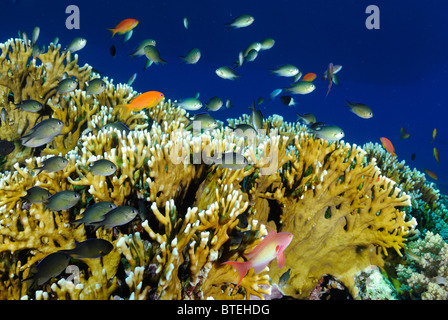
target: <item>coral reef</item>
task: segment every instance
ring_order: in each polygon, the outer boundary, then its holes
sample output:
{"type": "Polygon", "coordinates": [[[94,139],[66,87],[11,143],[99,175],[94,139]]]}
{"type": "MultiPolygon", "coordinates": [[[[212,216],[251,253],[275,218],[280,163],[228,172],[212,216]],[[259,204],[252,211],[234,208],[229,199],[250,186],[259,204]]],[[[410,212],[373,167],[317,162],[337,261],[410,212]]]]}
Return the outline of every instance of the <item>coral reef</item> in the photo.
{"type": "Polygon", "coordinates": [[[448,244],[444,241],[440,235],[428,231],[423,239],[419,239],[408,244],[406,264],[399,264],[396,268],[398,279],[401,283],[400,289],[405,297],[414,299],[419,298],[423,300],[448,300],[447,282],[448,272],[448,244]]]}
{"type": "MultiPolygon", "coordinates": [[[[0,138],[16,142],[16,149],[5,159],[0,179],[0,299],[239,299],[262,298],[271,295],[271,287],[287,269],[291,268],[291,279],[281,290],[293,298],[307,298],[325,275],[331,275],[356,297],[355,275],[370,265],[382,266],[391,249],[400,256],[408,237],[413,236],[416,222],[403,211],[412,203],[409,195],[414,189],[385,175],[375,159],[358,146],[340,142],[331,142],[312,137],[301,124],[284,122],[277,114],[264,119],[262,130],[253,138],[240,137],[227,126],[201,132],[186,130],[190,115],[167,99],[149,110],[126,114],[117,105],[126,104],[139,94],[129,87],[104,78],[106,89],[100,95],[88,95],[83,82],[98,77],[89,66],[77,67],[77,54],[60,53],[60,47],[49,46],[48,52],[31,59],[30,46],[15,38],[3,44],[0,60],[4,76],[0,80],[1,105],[8,111],[9,125],[0,127],[0,138]],[[246,256],[267,234],[266,226],[293,233],[294,239],[285,251],[285,267],[281,270],[273,263],[256,275],[251,268],[237,289],[238,276],[233,267],[221,263],[225,261],[245,261],[246,256]],[[92,238],[108,240],[115,249],[98,259],[72,258],[68,269],[37,288],[30,288],[28,280],[39,261],[53,252],[73,249],[77,243],[92,238]],[[138,216],[129,223],[109,228],[81,225],[76,228],[72,222],[80,218],[88,207],[101,201],[110,201],[116,206],[131,206],[138,209],[138,216]],[[17,140],[40,120],[49,117],[63,120],[64,130],[43,148],[22,147],[17,140]],[[52,194],[65,190],[75,190],[81,197],[75,206],[67,210],[52,211],[43,203],[28,203],[24,197],[32,186],[42,187],[52,194]],[[226,152],[236,152],[247,158],[248,166],[237,170],[229,169],[209,161],[226,152]],[[36,99],[44,105],[42,113],[26,113],[24,124],[17,121],[24,111],[13,109],[13,104],[29,98],[36,99]],[[60,171],[35,173],[34,169],[54,154],[68,159],[68,165],[60,171]],[[111,175],[96,175],[88,167],[98,159],[109,159],[118,169],[111,175]],[[55,88],[64,73],[79,80],[79,89],[60,95],[55,88]],[[126,129],[105,126],[118,122],[127,125],[126,129]],[[37,58],[43,63],[36,67],[37,58]]],[[[251,122],[250,116],[243,115],[238,119],[228,119],[230,126],[251,122]]]]}

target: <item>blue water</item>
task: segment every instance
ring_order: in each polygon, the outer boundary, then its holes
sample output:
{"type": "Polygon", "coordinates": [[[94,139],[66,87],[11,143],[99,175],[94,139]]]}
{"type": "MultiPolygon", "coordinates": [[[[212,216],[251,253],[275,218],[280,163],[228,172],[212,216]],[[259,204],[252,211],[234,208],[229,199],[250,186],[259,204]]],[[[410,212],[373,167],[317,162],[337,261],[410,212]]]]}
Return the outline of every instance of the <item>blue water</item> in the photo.
{"type": "Polygon", "coordinates": [[[30,35],[36,24],[42,29],[38,44],[47,44],[57,35],[64,46],[78,35],[87,38],[87,46],[78,53],[80,64],[88,63],[118,83],[127,81],[134,72],[139,73],[133,87],[140,92],[152,90],[162,91],[167,98],[180,99],[192,96],[199,92],[201,101],[206,102],[212,97],[230,98],[235,108],[214,113],[215,118],[223,120],[246,113],[253,100],[263,97],[265,101],[260,107],[264,115],[279,114],[289,121],[296,121],[296,112],[316,114],[317,120],[341,126],[345,132],[345,141],[361,145],[370,141],[379,143],[382,136],[389,138],[394,144],[398,157],[408,165],[422,171],[426,168],[436,172],[439,177],[437,185],[442,192],[448,193],[448,171],[445,165],[448,154],[446,119],[447,112],[448,48],[448,3],[440,0],[414,1],[311,0],[307,1],[291,0],[264,1],[242,0],[114,1],[62,1],[4,0],[0,15],[2,23],[0,42],[15,36],[20,28],[30,35]],[[319,76],[314,82],[318,88],[309,95],[293,95],[297,104],[294,108],[283,105],[279,99],[270,102],[268,96],[272,90],[290,85],[290,79],[273,76],[267,69],[287,63],[295,64],[303,73],[314,72],[319,76]],[[224,80],[215,75],[215,69],[224,65],[232,66],[239,52],[252,42],[259,41],[268,37],[275,39],[276,43],[272,49],[260,52],[256,60],[245,64],[237,72],[242,75],[239,81],[224,80]],[[142,72],[146,57],[131,59],[127,56],[140,41],[147,38],[156,39],[159,52],[168,63],[164,68],[154,65],[142,72]],[[125,18],[133,18],[140,21],[129,41],[123,44],[123,36],[112,37],[109,30],[125,18]],[[328,83],[319,78],[330,62],[344,66],[339,75],[341,86],[333,86],[329,95],[325,99],[328,83]],[[359,118],[344,107],[345,99],[370,105],[375,116],[367,120],[359,118]],[[78,5],[80,12],[80,30],[68,30],[65,26],[67,5],[78,5]],[[368,16],[365,12],[367,6],[374,4],[380,9],[380,30],[368,30],[364,24],[368,16]],[[248,13],[256,19],[250,27],[227,31],[226,24],[236,17],[248,13]],[[197,65],[183,65],[179,57],[194,47],[198,47],[203,54],[197,65]],[[438,165],[433,156],[433,146],[439,149],[441,161],[438,165]],[[401,126],[412,136],[406,140],[400,140],[401,126]],[[109,52],[110,45],[116,45],[117,53],[113,58],[109,52]],[[183,17],[187,17],[190,23],[188,31],[183,25],[183,17]],[[438,132],[435,142],[430,144],[434,127],[438,132]],[[416,160],[410,161],[412,152],[416,154],[416,160]]]}

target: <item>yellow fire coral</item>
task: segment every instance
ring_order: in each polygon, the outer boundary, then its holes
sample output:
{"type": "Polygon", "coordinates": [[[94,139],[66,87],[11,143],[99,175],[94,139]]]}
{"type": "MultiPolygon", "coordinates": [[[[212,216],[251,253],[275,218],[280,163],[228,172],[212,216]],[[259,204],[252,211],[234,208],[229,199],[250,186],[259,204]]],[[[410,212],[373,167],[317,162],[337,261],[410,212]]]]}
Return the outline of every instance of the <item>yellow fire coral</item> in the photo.
{"type": "MultiPolygon", "coordinates": [[[[295,148],[290,155],[294,158],[272,177],[262,177],[256,182],[250,193],[274,202],[269,211],[277,210],[278,222],[281,231],[293,232],[295,238],[285,252],[286,261],[285,266],[291,268],[291,278],[288,285],[284,289],[285,293],[297,297],[306,297],[322,275],[331,274],[353,289],[354,274],[370,265],[384,266],[383,254],[387,256],[387,248],[393,248],[400,254],[399,250],[404,247],[405,236],[414,229],[415,220],[406,221],[405,213],[398,208],[410,205],[409,197],[399,190],[394,182],[380,175],[374,161],[369,163],[365,161],[365,151],[354,145],[331,143],[303,134],[295,137],[295,148]]],[[[273,268],[270,273],[274,282],[278,281],[283,271],[273,268]]]]}
{"type": "MultiPolygon", "coordinates": [[[[89,66],[77,67],[77,56],[59,52],[60,47],[50,46],[48,52],[38,56],[43,65],[37,66],[35,58],[26,70],[26,62],[30,59],[30,48],[20,40],[11,40],[1,46],[0,65],[7,76],[0,79],[0,99],[9,114],[11,126],[0,127],[0,139],[13,132],[10,137],[15,141],[28,129],[17,122],[21,111],[12,109],[12,103],[32,98],[42,102],[50,115],[65,122],[64,132],[44,148],[41,157],[32,157],[33,149],[18,147],[9,160],[9,170],[0,175],[0,299],[207,299],[236,299],[263,298],[286,270],[291,267],[291,278],[283,291],[295,297],[305,297],[323,274],[331,274],[353,290],[354,274],[371,264],[382,265],[390,247],[399,253],[416,222],[408,220],[400,208],[409,205],[409,197],[391,180],[382,176],[374,160],[370,161],[359,147],[316,139],[305,133],[304,127],[286,122],[279,116],[272,116],[264,120],[264,131],[249,140],[238,136],[226,126],[200,133],[184,130],[189,121],[186,111],[176,107],[168,100],[151,109],[125,115],[116,105],[128,102],[138,94],[128,85],[115,85],[105,77],[106,90],[95,97],[84,92],[84,82],[94,77],[89,66]],[[39,261],[50,253],[75,247],[76,243],[89,238],[106,239],[115,249],[100,259],[81,259],[37,289],[29,288],[25,280],[39,261]],[[273,265],[257,274],[250,269],[237,290],[238,275],[232,267],[221,263],[229,260],[242,261],[267,233],[264,225],[293,233],[294,239],[285,251],[286,261],[283,270],[273,265]],[[81,216],[89,205],[101,201],[111,201],[117,206],[127,205],[138,208],[139,215],[128,224],[107,229],[82,225],[76,228],[71,222],[81,216]],[[72,209],[53,212],[41,204],[25,204],[22,198],[32,186],[39,186],[53,193],[64,190],[74,190],[81,195],[81,201],[72,209]],[[211,160],[227,152],[235,152],[245,156],[250,163],[244,168],[235,171],[215,164],[211,160]],[[66,168],[58,172],[34,174],[33,169],[53,154],[63,156],[69,160],[66,168]],[[64,72],[79,79],[80,89],[64,95],[57,94],[55,89],[64,72]],[[98,159],[108,159],[116,165],[117,171],[111,176],[95,175],[88,166],[98,159]],[[124,130],[102,127],[117,122],[127,125],[124,130]],[[26,87],[19,86],[19,79],[26,79],[26,87]],[[38,89],[33,94],[27,85],[38,89]]],[[[244,114],[240,119],[228,120],[230,124],[249,123],[250,117],[244,114]]],[[[39,120],[35,114],[26,114],[30,127],[39,120]]]]}

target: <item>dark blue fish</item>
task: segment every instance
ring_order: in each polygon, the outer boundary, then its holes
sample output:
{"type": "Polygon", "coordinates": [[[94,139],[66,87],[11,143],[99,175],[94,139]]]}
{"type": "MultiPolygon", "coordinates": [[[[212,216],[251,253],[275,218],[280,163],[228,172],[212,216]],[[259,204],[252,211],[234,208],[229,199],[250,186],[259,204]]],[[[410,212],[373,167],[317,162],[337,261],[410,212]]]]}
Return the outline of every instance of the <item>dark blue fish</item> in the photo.
{"type": "Polygon", "coordinates": [[[10,154],[15,148],[15,147],[14,143],[6,140],[0,140],[0,156],[4,156],[10,154]]]}
{"type": "Polygon", "coordinates": [[[77,243],[75,248],[70,250],[60,250],[67,254],[73,258],[78,259],[94,259],[102,257],[108,254],[112,251],[114,247],[109,241],[101,239],[92,238],[81,242],[77,243]]]}

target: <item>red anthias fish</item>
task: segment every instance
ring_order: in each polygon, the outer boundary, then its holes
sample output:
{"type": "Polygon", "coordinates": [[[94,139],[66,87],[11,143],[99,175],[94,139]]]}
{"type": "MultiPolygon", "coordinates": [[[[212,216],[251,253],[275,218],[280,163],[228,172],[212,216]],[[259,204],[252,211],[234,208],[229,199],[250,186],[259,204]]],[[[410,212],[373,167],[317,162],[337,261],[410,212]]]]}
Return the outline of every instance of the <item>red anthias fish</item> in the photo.
{"type": "Polygon", "coordinates": [[[130,31],[138,25],[139,21],[135,19],[126,19],[117,24],[117,26],[113,29],[107,29],[110,30],[112,33],[112,38],[116,33],[120,34],[123,34],[128,32],[130,31]]]}
{"type": "Polygon", "coordinates": [[[330,63],[327,70],[327,79],[328,77],[329,84],[326,96],[327,97],[329,93],[332,86],[333,80],[333,63],[330,63]]]}
{"type": "Polygon", "coordinates": [[[340,85],[339,82],[339,81],[336,75],[342,68],[342,65],[333,65],[333,63],[330,63],[327,69],[324,73],[322,79],[323,77],[323,80],[329,79],[329,83],[328,90],[326,95],[327,97],[329,93],[333,83],[337,84],[335,85],[340,85]]]}
{"type": "Polygon", "coordinates": [[[239,280],[235,289],[238,287],[249,269],[254,268],[254,272],[257,273],[261,272],[273,259],[277,258],[277,263],[279,268],[282,268],[285,262],[284,252],[285,248],[289,245],[293,237],[293,234],[288,232],[277,232],[271,228],[268,234],[252,251],[245,255],[248,260],[244,262],[236,261],[227,261],[222,264],[229,264],[235,267],[239,275],[239,280]]]}
{"type": "Polygon", "coordinates": [[[149,91],[139,95],[133,99],[131,103],[128,104],[118,105],[115,107],[124,107],[125,109],[124,113],[125,115],[132,111],[135,112],[142,110],[146,108],[152,108],[159,104],[160,101],[164,98],[164,94],[160,92],[156,91],[149,91]]]}

